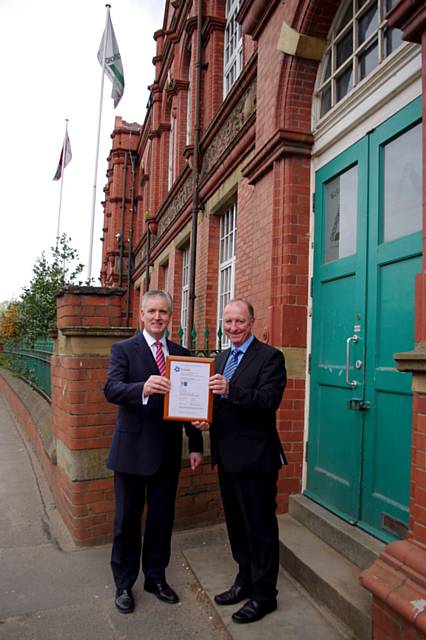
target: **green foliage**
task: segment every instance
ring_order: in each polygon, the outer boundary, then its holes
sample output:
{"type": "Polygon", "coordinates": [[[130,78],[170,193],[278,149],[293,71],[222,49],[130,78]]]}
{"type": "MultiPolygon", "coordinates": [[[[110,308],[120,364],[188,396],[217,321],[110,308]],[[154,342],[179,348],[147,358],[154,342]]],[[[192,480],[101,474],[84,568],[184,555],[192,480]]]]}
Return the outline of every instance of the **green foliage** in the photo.
{"type": "Polygon", "coordinates": [[[49,335],[56,327],[56,295],[61,288],[68,285],[83,284],[76,280],[83,270],[84,266],[78,262],[78,251],[69,246],[70,238],[63,234],[59,240],[56,247],[51,247],[51,257],[47,257],[44,251],[37,259],[33,269],[33,277],[28,286],[23,288],[23,292],[18,303],[18,311],[19,339],[33,342],[37,337],[49,335]]]}
{"type": "Polygon", "coordinates": [[[0,341],[3,342],[17,337],[19,333],[18,314],[18,303],[13,301],[2,305],[2,309],[0,309],[0,341]]]}

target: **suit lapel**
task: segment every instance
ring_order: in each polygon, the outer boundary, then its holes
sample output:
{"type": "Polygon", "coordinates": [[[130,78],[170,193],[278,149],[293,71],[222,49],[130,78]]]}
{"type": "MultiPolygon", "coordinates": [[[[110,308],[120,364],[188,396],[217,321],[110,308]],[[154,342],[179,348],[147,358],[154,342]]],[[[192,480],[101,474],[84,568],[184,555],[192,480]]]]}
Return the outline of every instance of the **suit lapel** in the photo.
{"type": "Polygon", "coordinates": [[[227,349],[219,354],[217,357],[216,362],[216,373],[218,373],[222,374],[229,354],[231,349],[227,349]]]}
{"type": "Polygon", "coordinates": [[[181,354],[180,347],[176,344],[166,339],[167,343],[168,350],[170,355],[179,355],[181,354]]]}
{"type": "Polygon", "coordinates": [[[159,371],[153,354],[150,348],[143,335],[144,334],[139,334],[136,338],[134,344],[137,355],[143,363],[144,368],[148,369],[154,375],[158,375],[159,371]]]}

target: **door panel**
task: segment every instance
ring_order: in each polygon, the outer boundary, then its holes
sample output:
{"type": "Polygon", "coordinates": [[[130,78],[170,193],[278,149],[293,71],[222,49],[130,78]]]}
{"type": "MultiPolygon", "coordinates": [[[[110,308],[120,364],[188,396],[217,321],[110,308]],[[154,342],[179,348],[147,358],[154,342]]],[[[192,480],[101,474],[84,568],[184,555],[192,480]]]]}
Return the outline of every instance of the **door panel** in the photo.
{"type": "Polygon", "coordinates": [[[366,207],[366,191],[361,189],[366,179],[365,171],[368,148],[366,140],[356,144],[319,172],[316,177],[316,192],[319,196],[316,215],[317,223],[315,237],[320,239],[315,256],[314,300],[319,300],[314,310],[313,339],[316,349],[312,351],[312,378],[316,393],[311,393],[311,419],[307,494],[316,499],[332,504],[336,510],[350,520],[356,520],[359,516],[360,492],[360,461],[362,438],[358,415],[345,409],[353,394],[353,387],[345,382],[347,377],[362,385],[362,374],[353,366],[363,348],[361,336],[357,333],[358,342],[346,343],[354,333],[354,325],[358,323],[358,312],[365,309],[365,245],[358,240],[366,237],[366,218],[363,214],[366,207]]]}
{"type": "Polygon", "coordinates": [[[349,520],[385,540],[403,536],[408,520],[412,404],[411,395],[411,375],[397,372],[393,354],[414,348],[414,296],[415,276],[421,268],[421,102],[417,99],[316,173],[315,245],[314,262],[310,413],[308,469],[306,494],[349,520]]]}
{"type": "Polygon", "coordinates": [[[371,401],[372,410],[364,414],[364,466],[362,487],[360,525],[387,540],[401,536],[408,525],[412,409],[411,374],[397,372],[393,353],[408,351],[414,348],[414,314],[415,276],[421,269],[421,211],[421,144],[420,101],[416,100],[375,130],[369,137],[369,167],[370,179],[368,272],[365,398],[371,401]]]}

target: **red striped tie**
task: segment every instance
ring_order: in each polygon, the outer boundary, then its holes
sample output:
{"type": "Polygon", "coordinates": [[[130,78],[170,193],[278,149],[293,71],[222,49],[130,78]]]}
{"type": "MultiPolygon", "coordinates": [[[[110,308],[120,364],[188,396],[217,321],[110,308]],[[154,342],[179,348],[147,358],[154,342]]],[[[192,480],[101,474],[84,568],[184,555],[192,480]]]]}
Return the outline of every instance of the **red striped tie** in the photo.
{"type": "Polygon", "coordinates": [[[156,348],[156,355],[155,357],[157,365],[161,375],[164,376],[166,372],[166,364],[163,350],[163,346],[161,342],[157,341],[155,344],[156,348]]]}

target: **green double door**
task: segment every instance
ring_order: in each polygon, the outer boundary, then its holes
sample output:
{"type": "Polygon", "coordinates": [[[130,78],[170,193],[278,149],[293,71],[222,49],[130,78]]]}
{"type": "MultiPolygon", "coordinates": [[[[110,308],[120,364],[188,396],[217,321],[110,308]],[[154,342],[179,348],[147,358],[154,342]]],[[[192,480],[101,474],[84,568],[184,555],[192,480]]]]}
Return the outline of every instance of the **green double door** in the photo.
{"type": "Polygon", "coordinates": [[[386,540],[402,537],[408,524],[412,408],[411,375],[397,372],[392,354],[411,350],[414,345],[414,302],[415,276],[421,269],[421,204],[422,200],[421,133],[421,104],[418,98],[317,172],[315,198],[315,232],[309,437],[306,494],[349,521],[386,540]]]}

